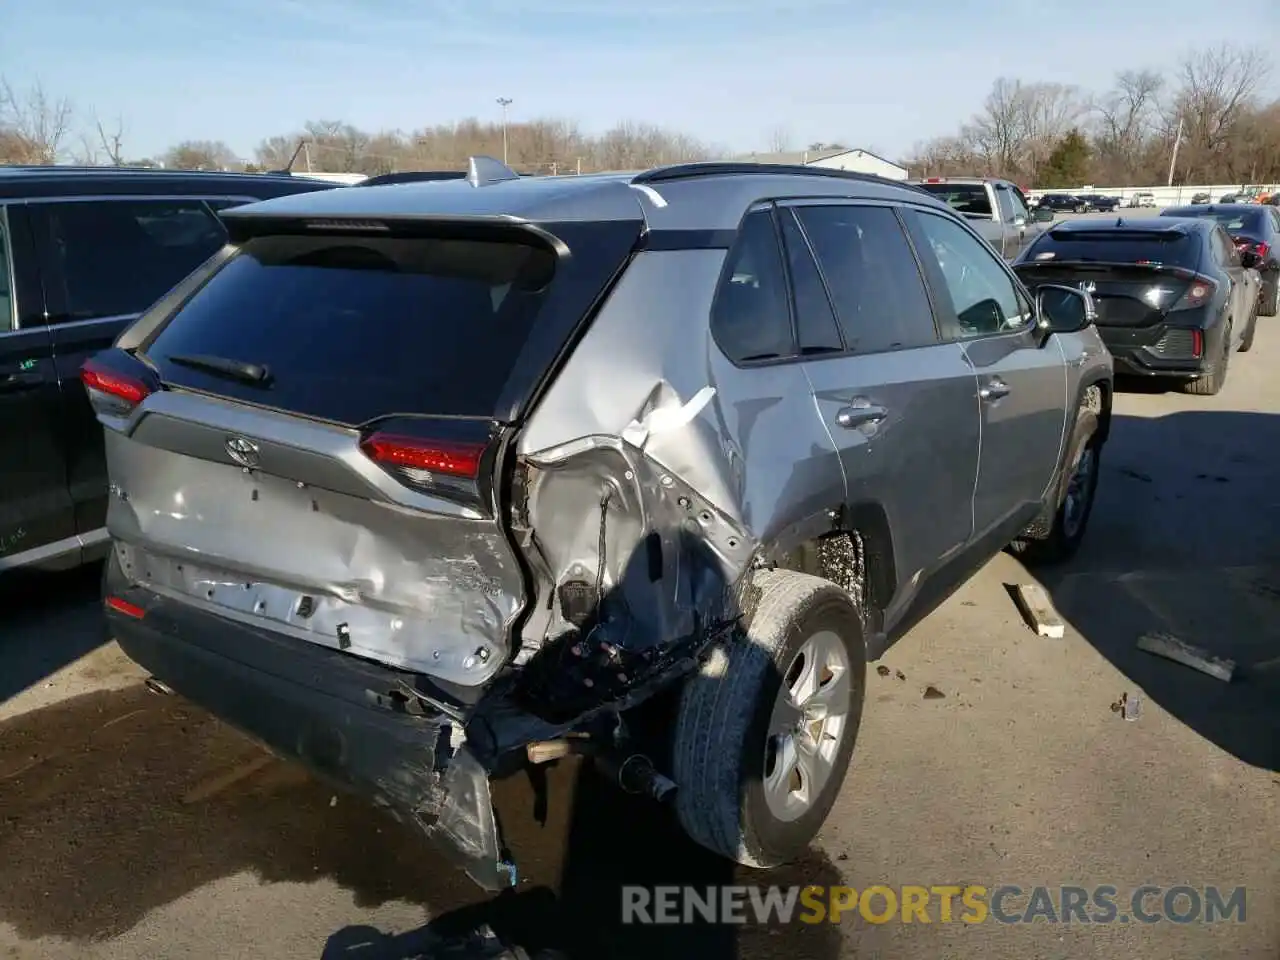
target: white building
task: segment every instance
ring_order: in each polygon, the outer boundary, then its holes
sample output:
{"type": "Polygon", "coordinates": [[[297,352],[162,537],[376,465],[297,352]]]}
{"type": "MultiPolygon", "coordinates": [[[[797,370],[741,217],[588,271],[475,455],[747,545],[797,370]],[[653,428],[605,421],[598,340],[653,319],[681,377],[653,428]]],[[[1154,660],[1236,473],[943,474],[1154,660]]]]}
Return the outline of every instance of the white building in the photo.
{"type": "Polygon", "coordinates": [[[805,165],[866,173],[896,180],[907,180],[908,169],[863,149],[824,149],[817,150],[794,151],[782,153],[754,153],[734,158],[743,161],[763,163],[805,165]]]}

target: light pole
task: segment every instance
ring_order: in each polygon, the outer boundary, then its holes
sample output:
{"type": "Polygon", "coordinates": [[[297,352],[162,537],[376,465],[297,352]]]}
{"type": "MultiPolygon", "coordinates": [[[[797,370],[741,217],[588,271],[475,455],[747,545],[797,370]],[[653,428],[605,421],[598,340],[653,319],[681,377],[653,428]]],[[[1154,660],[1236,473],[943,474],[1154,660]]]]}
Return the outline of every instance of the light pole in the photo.
{"type": "Polygon", "coordinates": [[[508,162],[508,108],[513,102],[511,98],[499,97],[496,101],[502,109],[503,160],[505,166],[508,162]]]}

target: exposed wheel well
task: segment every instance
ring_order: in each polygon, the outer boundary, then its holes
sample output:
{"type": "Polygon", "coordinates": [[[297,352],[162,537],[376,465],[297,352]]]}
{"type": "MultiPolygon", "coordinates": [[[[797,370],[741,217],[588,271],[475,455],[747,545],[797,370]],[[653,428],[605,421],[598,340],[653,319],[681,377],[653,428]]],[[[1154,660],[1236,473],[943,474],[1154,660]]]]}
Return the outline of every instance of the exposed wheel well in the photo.
{"type": "Polygon", "coordinates": [[[777,558],[777,565],[825,579],[843,588],[858,604],[864,616],[878,617],[887,607],[894,594],[897,584],[892,536],[887,516],[879,503],[864,503],[850,510],[839,511],[842,515],[834,530],[804,542],[777,558]]]}
{"type": "Polygon", "coordinates": [[[1101,380],[1089,385],[1084,389],[1079,408],[1091,410],[1097,416],[1099,441],[1105,441],[1108,437],[1111,420],[1113,393],[1113,386],[1109,381],[1101,380]]]}

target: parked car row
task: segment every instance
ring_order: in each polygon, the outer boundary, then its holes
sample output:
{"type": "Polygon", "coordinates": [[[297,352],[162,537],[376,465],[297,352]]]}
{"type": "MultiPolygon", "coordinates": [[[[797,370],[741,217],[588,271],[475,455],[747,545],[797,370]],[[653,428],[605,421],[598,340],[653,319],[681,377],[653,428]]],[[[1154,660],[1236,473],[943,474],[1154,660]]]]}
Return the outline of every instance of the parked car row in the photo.
{"type": "MultiPolygon", "coordinates": [[[[271,177],[63,172],[6,174],[6,249],[19,280],[9,292],[10,440],[21,467],[5,492],[2,566],[68,565],[107,549],[103,603],[109,635],[162,682],[266,743],[416,824],[481,885],[495,890],[515,880],[489,797],[489,781],[546,756],[581,751],[627,788],[670,803],[693,839],[732,860],[771,867],[804,850],[823,823],[849,766],[863,705],[866,665],[1006,545],[1034,563],[1070,559],[1085,534],[1110,421],[1113,369],[1087,292],[1012,268],[979,231],[983,222],[918,187],[840,171],[748,164],[692,164],[592,178],[522,178],[495,161],[477,157],[468,177],[351,188],[271,177]]],[[[994,218],[1014,196],[985,183],[994,218]]]]}

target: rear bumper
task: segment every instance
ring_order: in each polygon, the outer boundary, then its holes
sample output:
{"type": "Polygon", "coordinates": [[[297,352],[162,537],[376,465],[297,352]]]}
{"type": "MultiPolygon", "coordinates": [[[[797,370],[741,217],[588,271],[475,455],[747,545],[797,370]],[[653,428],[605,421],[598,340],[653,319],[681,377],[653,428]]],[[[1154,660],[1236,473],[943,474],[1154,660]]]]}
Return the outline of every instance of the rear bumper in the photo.
{"type": "Polygon", "coordinates": [[[146,611],[141,619],[106,607],[107,630],[132,660],[177,692],[287,758],[297,760],[321,777],[367,798],[402,819],[413,823],[480,886],[495,891],[511,885],[509,867],[502,860],[486,772],[463,744],[455,749],[457,723],[409,696],[413,676],[299,640],[244,625],[169,600],[129,584],[112,553],[104,575],[104,591],[146,611]]]}
{"type": "Polygon", "coordinates": [[[1163,376],[1186,379],[1193,379],[1211,372],[1212,365],[1208,347],[1210,340],[1209,332],[1189,327],[1177,327],[1163,324],[1138,328],[1098,326],[1098,332],[1113,358],[1115,372],[1122,375],[1141,376],[1163,376]],[[1201,346],[1198,357],[1193,347],[1195,333],[1198,333],[1201,346]]]}

